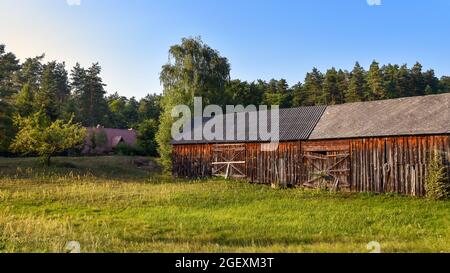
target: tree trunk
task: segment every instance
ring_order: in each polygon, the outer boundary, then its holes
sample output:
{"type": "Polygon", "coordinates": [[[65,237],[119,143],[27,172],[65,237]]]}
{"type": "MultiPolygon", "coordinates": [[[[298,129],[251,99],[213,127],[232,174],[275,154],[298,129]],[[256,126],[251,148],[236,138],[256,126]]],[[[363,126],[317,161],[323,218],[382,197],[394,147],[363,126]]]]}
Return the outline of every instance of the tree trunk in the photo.
{"type": "Polygon", "coordinates": [[[44,159],[44,163],[48,168],[51,164],[51,156],[45,156],[44,159]]]}

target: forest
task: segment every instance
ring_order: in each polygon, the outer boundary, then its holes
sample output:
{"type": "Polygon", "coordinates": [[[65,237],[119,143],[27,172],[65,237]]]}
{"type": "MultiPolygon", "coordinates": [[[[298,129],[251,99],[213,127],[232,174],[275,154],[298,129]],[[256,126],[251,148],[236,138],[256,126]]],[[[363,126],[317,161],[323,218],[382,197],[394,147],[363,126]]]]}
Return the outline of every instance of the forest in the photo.
{"type": "Polygon", "coordinates": [[[299,83],[289,86],[285,79],[257,80],[250,82],[230,77],[231,66],[227,58],[220,55],[219,51],[211,48],[199,38],[182,38],[180,43],[169,48],[169,62],[162,66],[160,78],[163,88],[163,95],[153,93],[141,98],[128,98],[108,89],[101,76],[102,69],[99,63],[95,63],[88,67],[82,67],[79,63],[69,69],[64,62],[52,61],[45,61],[45,54],[20,61],[13,52],[8,52],[5,45],[0,44],[0,154],[5,155],[11,154],[10,145],[17,132],[14,120],[16,116],[25,117],[30,116],[38,112],[43,114],[51,121],[72,119],[86,127],[93,127],[99,125],[112,128],[135,128],[138,132],[138,143],[145,155],[161,155],[163,166],[170,166],[170,128],[172,121],[170,110],[173,106],[181,103],[191,105],[194,96],[202,96],[205,103],[223,105],[279,105],[283,108],[302,106],[340,104],[350,102],[367,101],[433,94],[450,92],[450,76],[437,77],[432,69],[424,70],[422,65],[418,62],[411,66],[404,64],[380,64],[374,60],[369,68],[364,68],[357,61],[352,71],[333,67],[323,71],[313,67],[299,83]]]}

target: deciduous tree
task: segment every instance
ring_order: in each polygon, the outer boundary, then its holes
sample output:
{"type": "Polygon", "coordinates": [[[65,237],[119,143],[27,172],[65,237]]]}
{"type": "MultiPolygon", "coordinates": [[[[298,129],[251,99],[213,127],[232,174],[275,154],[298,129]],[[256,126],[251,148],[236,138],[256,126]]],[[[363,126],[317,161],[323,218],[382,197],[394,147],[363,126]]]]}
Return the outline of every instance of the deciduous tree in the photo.
{"type": "Polygon", "coordinates": [[[70,119],[67,123],[62,120],[53,121],[42,112],[38,112],[29,117],[23,117],[17,116],[15,119],[15,123],[19,130],[11,145],[11,149],[13,152],[22,153],[23,155],[32,154],[39,155],[44,163],[49,167],[51,158],[54,154],[68,150],[82,145],[86,134],[86,129],[81,126],[81,124],[75,124],[70,119]]]}

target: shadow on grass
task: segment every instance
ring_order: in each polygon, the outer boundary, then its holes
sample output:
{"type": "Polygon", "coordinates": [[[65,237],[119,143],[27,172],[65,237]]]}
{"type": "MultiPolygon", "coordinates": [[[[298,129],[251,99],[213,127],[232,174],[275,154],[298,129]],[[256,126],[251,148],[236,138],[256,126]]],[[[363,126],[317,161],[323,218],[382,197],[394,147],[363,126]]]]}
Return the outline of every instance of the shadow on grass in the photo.
{"type": "Polygon", "coordinates": [[[85,177],[127,181],[131,180],[136,181],[143,181],[154,175],[161,176],[161,171],[154,158],[138,157],[116,156],[105,156],[101,157],[58,157],[52,158],[52,164],[48,166],[43,165],[38,158],[0,158],[0,178],[33,179],[40,178],[44,179],[51,178],[85,177]]]}

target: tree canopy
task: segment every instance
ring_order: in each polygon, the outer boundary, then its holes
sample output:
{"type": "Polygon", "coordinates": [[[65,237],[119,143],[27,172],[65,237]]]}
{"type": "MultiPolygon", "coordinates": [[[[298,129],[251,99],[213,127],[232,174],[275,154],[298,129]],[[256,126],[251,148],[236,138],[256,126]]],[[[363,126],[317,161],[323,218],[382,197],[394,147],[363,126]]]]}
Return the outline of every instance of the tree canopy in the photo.
{"type": "Polygon", "coordinates": [[[170,169],[171,139],[170,131],[172,123],[171,111],[174,106],[180,104],[192,106],[194,96],[202,96],[204,104],[230,105],[278,105],[282,108],[343,103],[435,94],[450,92],[450,76],[437,77],[433,69],[425,70],[419,62],[410,67],[406,64],[380,64],[374,60],[367,70],[357,62],[351,70],[335,67],[321,71],[314,67],[303,79],[290,87],[285,79],[276,79],[247,81],[230,78],[231,66],[227,58],[206,44],[199,38],[183,38],[180,43],[170,47],[168,62],[162,66],[160,78],[163,88],[163,95],[151,94],[139,99],[134,97],[128,98],[116,92],[109,92],[101,76],[102,69],[99,63],[94,63],[87,67],[77,64],[68,71],[64,62],[51,61],[45,62],[45,54],[28,58],[21,63],[12,52],[7,52],[5,45],[0,45],[0,154],[11,153],[10,144],[19,129],[13,122],[15,116],[32,117],[37,113],[43,114],[52,122],[59,120],[67,122],[73,118],[73,122],[79,123],[86,127],[102,126],[123,129],[135,128],[139,130],[141,147],[153,155],[156,145],[167,171],[170,169]],[[149,142],[143,138],[152,138],[149,142]],[[155,136],[155,125],[158,129],[155,136]]]}
{"type": "Polygon", "coordinates": [[[72,123],[72,120],[65,122],[59,119],[53,122],[50,119],[44,112],[38,112],[28,117],[23,117],[17,116],[15,119],[15,124],[19,129],[11,145],[11,150],[24,155],[35,154],[41,157],[43,162],[47,165],[50,165],[50,160],[53,155],[81,145],[84,141],[86,133],[86,129],[79,124],[72,123]]]}

